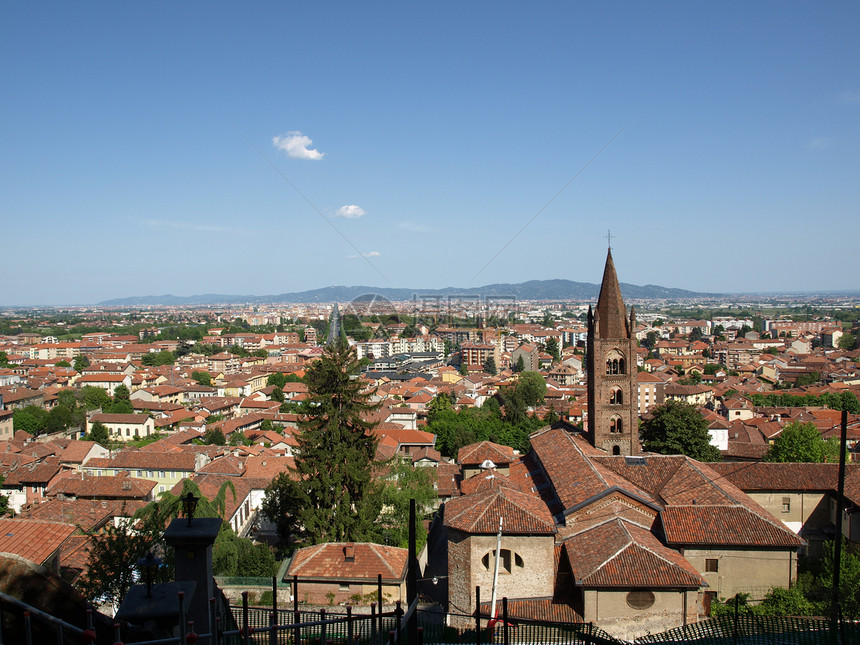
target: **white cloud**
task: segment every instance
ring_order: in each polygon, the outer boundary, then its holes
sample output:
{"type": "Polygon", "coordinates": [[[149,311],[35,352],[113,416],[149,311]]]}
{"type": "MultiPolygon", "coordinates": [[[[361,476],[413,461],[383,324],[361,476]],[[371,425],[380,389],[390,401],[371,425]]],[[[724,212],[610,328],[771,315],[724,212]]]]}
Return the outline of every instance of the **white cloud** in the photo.
{"type": "Polygon", "coordinates": [[[348,218],[358,218],[364,215],[365,213],[364,209],[356,205],[344,205],[337,209],[335,214],[337,217],[348,218]]]}
{"type": "Polygon", "coordinates": [[[273,136],[272,143],[276,148],[285,152],[290,158],[300,159],[319,160],[323,158],[325,153],[309,147],[313,143],[311,139],[299,131],[290,131],[283,135],[273,136]]]}
{"type": "Polygon", "coordinates": [[[381,256],[381,253],[377,251],[369,251],[371,252],[364,253],[360,255],[356,254],[353,254],[346,256],[349,259],[356,259],[362,257],[366,258],[377,257],[381,256]]]}

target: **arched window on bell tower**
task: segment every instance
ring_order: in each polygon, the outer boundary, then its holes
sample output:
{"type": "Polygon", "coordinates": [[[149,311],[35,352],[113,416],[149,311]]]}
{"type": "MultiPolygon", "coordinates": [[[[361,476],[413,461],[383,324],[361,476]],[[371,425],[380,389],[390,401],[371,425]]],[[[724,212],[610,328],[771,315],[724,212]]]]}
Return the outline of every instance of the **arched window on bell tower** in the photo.
{"type": "Polygon", "coordinates": [[[610,419],[610,434],[619,434],[623,432],[623,421],[621,417],[616,415],[610,419]]]}
{"type": "Polygon", "coordinates": [[[626,374],[626,363],[624,355],[616,349],[614,349],[607,355],[606,366],[606,375],[622,375],[626,374]]]}
{"type": "Polygon", "coordinates": [[[611,391],[610,395],[610,399],[609,403],[612,405],[619,405],[623,404],[623,393],[621,389],[617,387],[611,391]]]}

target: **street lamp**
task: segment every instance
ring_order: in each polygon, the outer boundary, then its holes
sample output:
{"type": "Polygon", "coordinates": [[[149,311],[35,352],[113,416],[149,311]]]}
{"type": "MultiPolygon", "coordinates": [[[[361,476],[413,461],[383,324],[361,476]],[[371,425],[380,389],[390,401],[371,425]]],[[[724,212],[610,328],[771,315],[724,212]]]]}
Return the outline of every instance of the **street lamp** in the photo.
{"type": "Polygon", "coordinates": [[[162,562],[159,558],[155,557],[152,552],[148,552],[145,557],[139,559],[136,564],[144,578],[147,586],[146,598],[151,598],[151,589],[158,569],[162,562]]]}
{"type": "Polygon", "coordinates": [[[188,520],[188,526],[191,526],[192,519],[198,503],[198,498],[194,496],[192,492],[189,491],[186,495],[182,497],[182,505],[184,513],[188,520]]]}

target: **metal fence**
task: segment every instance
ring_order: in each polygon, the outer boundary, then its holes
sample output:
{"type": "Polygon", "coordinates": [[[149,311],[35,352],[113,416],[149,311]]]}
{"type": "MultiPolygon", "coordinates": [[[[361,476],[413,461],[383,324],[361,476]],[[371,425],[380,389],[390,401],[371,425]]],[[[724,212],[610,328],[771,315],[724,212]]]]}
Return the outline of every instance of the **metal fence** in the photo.
{"type": "Polygon", "coordinates": [[[715,617],[658,634],[640,637],[635,640],[636,645],[653,645],[683,642],[698,645],[763,645],[767,644],[790,645],[816,645],[821,644],[860,645],[860,624],[854,621],[841,621],[834,632],[828,619],[808,617],[772,617],[749,615],[715,617]]]}

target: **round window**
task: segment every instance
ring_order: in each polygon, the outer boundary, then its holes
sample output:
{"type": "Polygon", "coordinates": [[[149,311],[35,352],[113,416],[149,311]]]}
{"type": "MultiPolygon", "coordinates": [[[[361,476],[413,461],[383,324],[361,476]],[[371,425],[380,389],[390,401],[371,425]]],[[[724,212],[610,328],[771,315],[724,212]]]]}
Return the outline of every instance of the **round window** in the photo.
{"type": "Polygon", "coordinates": [[[642,610],[652,607],[655,601],[655,595],[650,591],[632,591],[627,594],[626,599],[627,604],[632,608],[642,610]]]}

